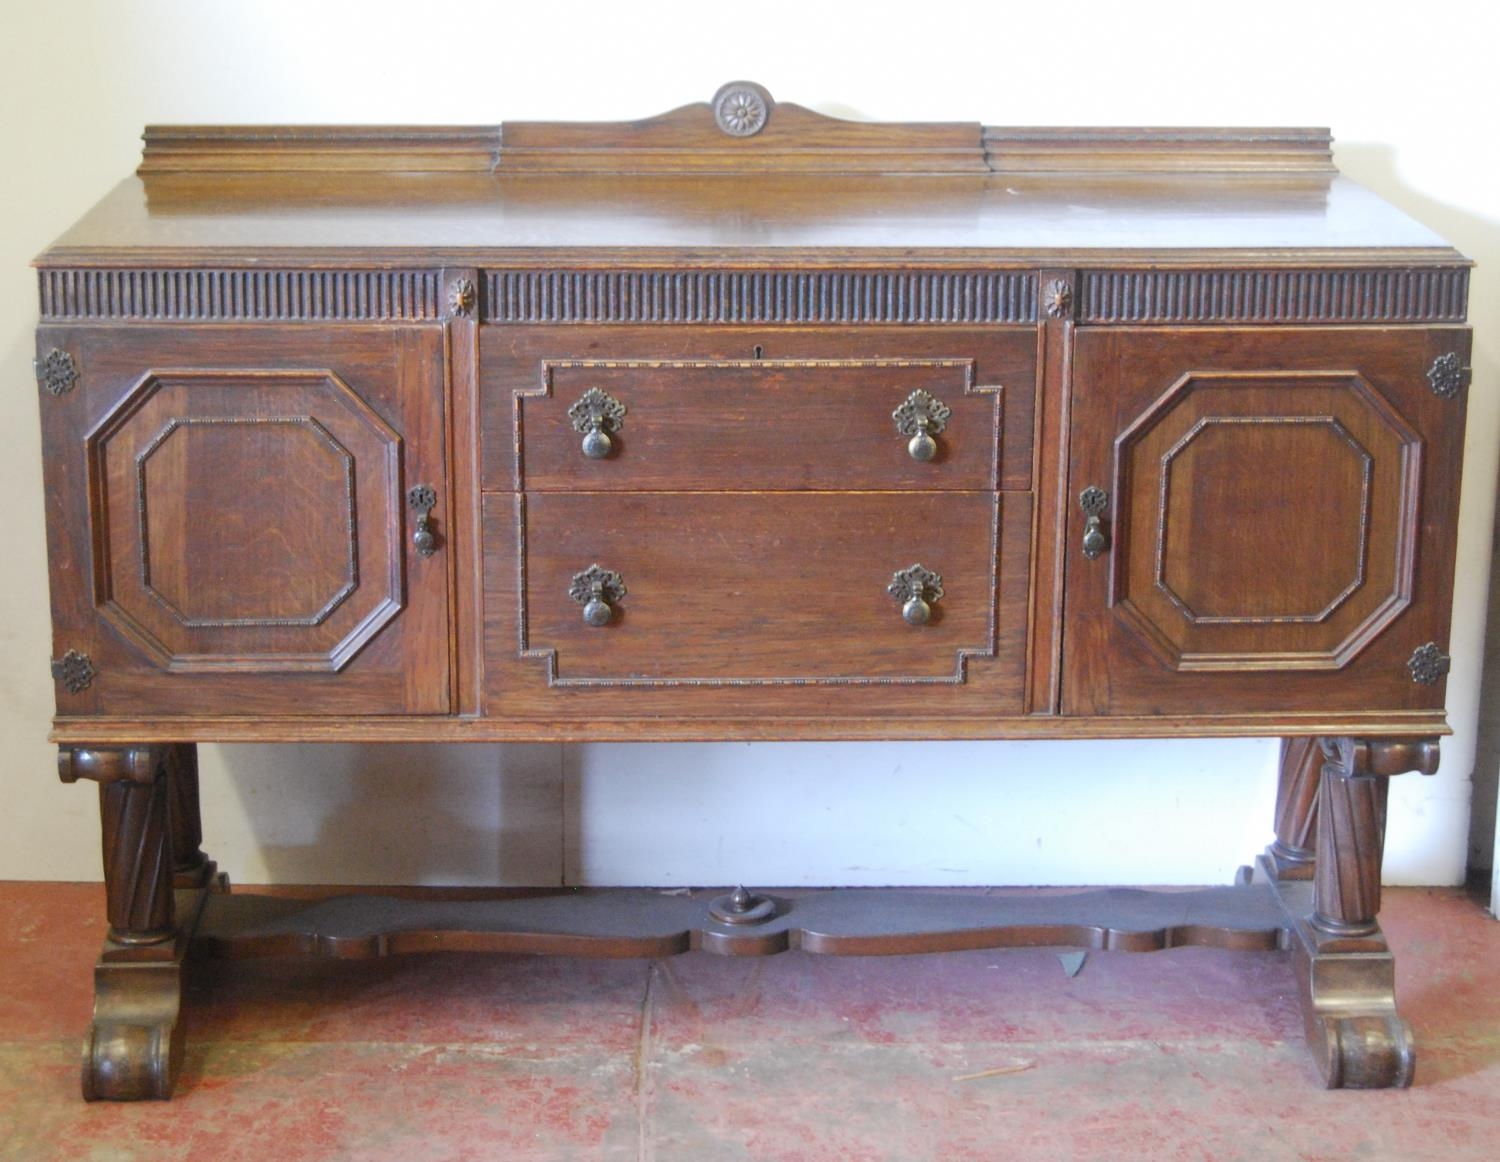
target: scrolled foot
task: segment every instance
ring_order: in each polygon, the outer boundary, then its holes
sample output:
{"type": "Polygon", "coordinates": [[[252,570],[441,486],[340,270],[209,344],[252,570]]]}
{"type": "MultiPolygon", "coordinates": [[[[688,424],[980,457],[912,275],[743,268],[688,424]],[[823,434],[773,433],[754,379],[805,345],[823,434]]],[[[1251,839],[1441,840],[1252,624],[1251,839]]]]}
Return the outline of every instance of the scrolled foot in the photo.
{"type": "Polygon", "coordinates": [[[84,1042],[81,1079],[83,1096],[87,1101],[105,1100],[122,1101],[170,1098],[175,1081],[180,1053],[176,1022],[156,1024],[110,1024],[95,1020],[84,1042]]]}
{"type": "Polygon", "coordinates": [[[1416,1054],[1412,1032],[1406,1021],[1393,1013],[1338,1017],[1322,1016],[1309,1028],[1309,1040],[1327,1088],[1373,1089],[1410,1087],[1414,1077],[1416,1054]]]}
{"type": "Polygon", "coordinates": [[[84,1040],[82,1058],[82,1092],[85,1100],[127,1101],[170,1098],[183,1060],[183,1027],[180,1020],[187,948],[209,889],[182,892],[179,908],[186,925],[172,942],[149,945],[129,945],[107,940],[95,968],[94,1018],[84,1040]]]}

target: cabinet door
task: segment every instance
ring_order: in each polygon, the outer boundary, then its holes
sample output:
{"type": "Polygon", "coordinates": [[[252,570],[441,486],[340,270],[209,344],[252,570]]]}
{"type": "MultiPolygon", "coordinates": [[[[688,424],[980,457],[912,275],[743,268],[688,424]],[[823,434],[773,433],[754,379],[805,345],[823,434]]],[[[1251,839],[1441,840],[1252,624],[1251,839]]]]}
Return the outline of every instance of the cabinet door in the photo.
{"type": "Polygon", "coordinates": [[[449,710],[448,554],[415,552],[407,490],[425,483],[438,499],[432,515],[439,530],[449,523],[444,483],[442,343],[438,329],[268,327],[167,329],[121,327],[46,330],[40,352],[67,351],[79,369],[76,389],[44,400],[56,651],[86,654],[95,676],[83,689],[59,685],[59,715],[298,714],[440,713],[449,710]]]}
{"type": "Polygon", "coordinates": [[[1469,336],[1462,329],[1121,329],[1080,330],[1076,340],[1065,599],[1064,712],[1081,716],[1422,710],[1442,707],[1443,683],[1414,681],[1411,658],[1427,642],[1447,650],[1464,414],[1463,393],[1436,392],[1427,374],[1437,358],[1451,353],[1467,364],[1469,336]],[[1093,557],[1083,549],[1089,519],[1079,498],[1086,488],[1108,492],[1099,527],[1109,543],[1093,557]]]}

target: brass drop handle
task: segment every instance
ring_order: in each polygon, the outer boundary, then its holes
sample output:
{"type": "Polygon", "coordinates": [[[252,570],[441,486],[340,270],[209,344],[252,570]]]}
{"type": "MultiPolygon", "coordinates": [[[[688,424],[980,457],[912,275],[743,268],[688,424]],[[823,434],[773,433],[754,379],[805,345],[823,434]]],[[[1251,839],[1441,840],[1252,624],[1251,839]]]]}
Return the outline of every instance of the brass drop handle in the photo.
{"type": "Polygon", "coordinates": [[[408,491],[407,497],[408,505],[418,514],[412,541],[415,551],[422,557],[431,557],[437,550],[437,540],[430,515],[431,509],[436,505],[436,493],[432,486],[423,484],[415,486],[408,491]]]}
{"type": "Polygon", "coordinates": [[[917,563],[905,569],[896,572],[887,592],[901,604],[901,614],[906,623],[913,626],[920,626],[928,623],[932,615],[932,605],[943,597],[944,592],[941,575],[917,563]]]}
{"type": "Polygon", "coordinates": [[[581,449],[586,458],[603,460],[612,454],[614,443],[610,436],[621,428],[627,410],[625,405],[596,387],[588,389],[580,399],[569,408],[568,415],[575,430],[583,435],[581,449]]]}
{"type": "Polygon", "coordinates": [[[1079,504],[1086,517],[1082,541],[1083,556],[1093,560],[1109,548],[1109,537],[1103,526],[1103,515],[1109,504],[1109,494],[1104,490],[1090,485],[1080,493],[1079,504]]]}
{"type": "Polygon", "coordinates": [[[571,580],[569,594],[572,599],[583,606],[582,615],[586,624],[596,627],[605,626],[613,620],[615,613],[614,605],[619,603],[627,594],[627,589],[619,573],[601,568],[597,563],[574,575],[571,580]]]}
{"type": "Polygon", "coordinates": [[[951,415],[951,409],[926,391],[919,389],[911,393],[891,414],[899,434],[909,437],[907,449],[910,456],[921,463],[935,459],[938,449],[934,436],[943,432],[951,415]]]}

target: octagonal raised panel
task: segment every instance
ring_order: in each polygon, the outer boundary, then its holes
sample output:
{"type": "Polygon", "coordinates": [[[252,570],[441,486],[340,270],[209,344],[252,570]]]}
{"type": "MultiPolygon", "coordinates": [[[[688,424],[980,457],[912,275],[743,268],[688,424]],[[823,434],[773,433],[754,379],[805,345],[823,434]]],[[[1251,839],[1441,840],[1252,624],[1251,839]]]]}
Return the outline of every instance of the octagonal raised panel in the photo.
{"type": "Polygon", "coordinates": [[[1112,558],[1111,603],[1117,616],[1167,664],[1178,670],[1337,669],[1345,665],[1410,602],[1416,532],[1413,499],[1420,477],[1420,441],[1367,380],[1352,371],[1252,373],[1195,372],[1183,376],[1127,427],[1115,443],[1116,548],[1112,558]]]}
{"type": "Polygon", "coordinates": [[[142,582],[145,589],[187,627],[277,625],[314,627],[326,619],[358,586],[358,553],[353,455],[309,415],[296,417],[174,418],[137,458],[137,500],[142,522],[142,582]],[[260,518],[265,497],[276,496],[282,508],[275,524],[260,518]],[[338,517],[347,536],[321,536],[326,517],[338,517]],[[226,585],[202,585],[199,575],[209,570],[226,585]],[[246,440],[256,442],[254,459],[237,455],[246,440]],[[218,464],[238,461],[233,477],[219,471],[218,464]],[[194,519],[195,511],[212,514],[211,520],[194,519]]]}
{"type": "Polygon", "coordinates": [[[155,370],[138,381],[88,437],[90,489],[99,513],[94,601],[103,616],[163,666],[172,670],[339,670],[393,618],[402,606],[400,478],[401,439],[348,385],[330,371],[155,370]]]}
{"type": "Polygon", "coordinates": [[[1262,418],[1204,416],[1162,457],[1155,581],[1158,587],[1192,624],[1313,623],[1326,620],[1364,581],[1373,460],[1368,453],[1333,416],[1262,418]],[[1318,521],[1292,519],[1308,501],[1295,474],[1268,471],[1255,473],[1255,506],[1226,512],[1226,501],[1241,484],[1248,455],[1268,443],[1282,458],[1321,465],[1318,521]],[[1281,588],[1242,585],[1244,560],[1272,560],[1279,554],[1296,561],[1324,557],[1328,569],[1283,575],[1281,588]],[[1168,541],[1178,542],[1169,554],[1168,541]]]}

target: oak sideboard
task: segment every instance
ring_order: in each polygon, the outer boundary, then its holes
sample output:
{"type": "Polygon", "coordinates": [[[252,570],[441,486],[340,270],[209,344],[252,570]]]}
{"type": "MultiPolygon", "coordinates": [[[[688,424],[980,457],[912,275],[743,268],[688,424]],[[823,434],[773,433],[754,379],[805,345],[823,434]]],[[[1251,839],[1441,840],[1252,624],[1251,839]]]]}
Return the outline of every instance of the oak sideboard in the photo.
{"type": "Polygon", "coordinates": [[[1188,944],[1288,952],[1296,965],[1313,1057],[1328,1086],[1406,1086],[1416,1059],[1377,918],[1388,777],[1436,770],[1444,704],[1469,353],[1467,260],[1440,239],[1338,173],[1321,129],[996,129],[968,123],[874,124],[831,119],[736,81],[708,101],[631,123],[506,123],[498,127],[162,127],[147,129],[141,167],[40,257],[37,374],[42,406],[60,774],[100,785],[108,923],[82,1070],[88,1098],[168,1097],[181,1053],[180,996],[189,955],[362,957],[442,948],[647,957],[686,951],[880,953],[1036,944],[1143,950],[1188,944]],[[197,742],[1119,738],[1263,735],[1285,739],[1273,845],[1234,884],[1186,893],[1087,892],[1046,898],[883,892],[524,893],[480,901],[338,898],[315,902],[233,892],[201,849],[197,742]]]}

